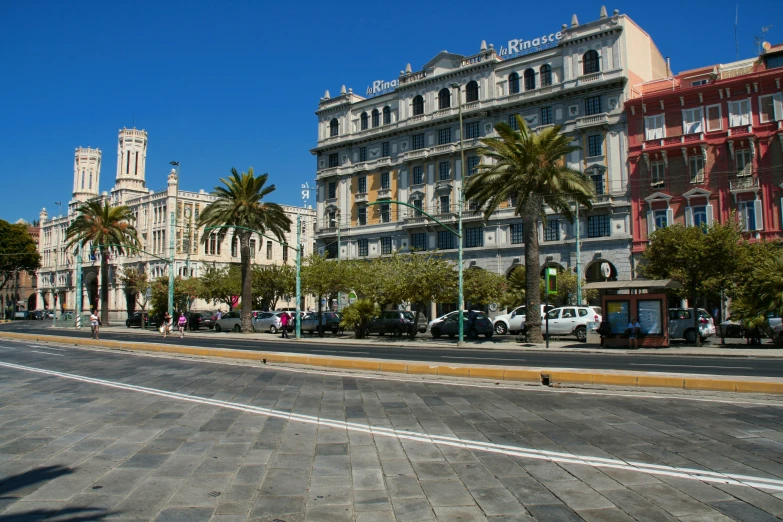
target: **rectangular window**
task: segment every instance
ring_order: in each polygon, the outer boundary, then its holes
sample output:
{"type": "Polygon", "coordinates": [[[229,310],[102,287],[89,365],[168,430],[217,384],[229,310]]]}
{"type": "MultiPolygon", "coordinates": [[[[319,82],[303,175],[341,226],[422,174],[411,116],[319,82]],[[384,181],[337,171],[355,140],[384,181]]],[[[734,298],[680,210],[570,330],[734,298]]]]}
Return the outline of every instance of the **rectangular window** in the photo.
{"type": "Polygon", "coordinates": [[[410,245],[412,250],[421,251],[427,251],[427,233],[415,233],[411,234],[410,245]]]}
{"type": "Polygon", "coordinates": [[[412,184],[414,185],[423,184],[423,166],[414,166],[413,169],[413,177],[412,184]]]}
{"type": "Polygon", "coordinates": [[[690,109],[682,110],[683,122],[683,134],[694,134],[703,132],[702,113],[702,108],[700,107],[690,109]]]}
{"type": "Polygon", "coordinates": [[[664,209],[659,210],[654,210],[653,214],[655,229],[659,229],[664,228],[668,225],[668,210],[664,209]]]}
{"type": "Polygon", "coordinates": [[[760,210],[761,212],[760,200],[753,200],[749,201],[742,201],[738,203],[741,224],[744,231],[753,231],[760,230],[764,227],[760,227],[760,210]]]}
{"type": "Polygon", "coordinates": [[[338,257],[338,253],[337,242],[335,241],[326,245],[325,246],[325,251],[327,259],[334,259],[338,257]]]}
{"type": "Polygon", "coordinates": [[[588,135],[588,157],[594,157],[603,155],[603,135],[599,134],[594,135],[588,135]]]}
{"type": "Polygon", "coordinates": [[[728,102],[729,112],[729,127],[746,126],[751,124],[750,99],[744,99],[746,100],[730,101],[728,102]]]}
{"type": "Polygon", "coordinates": [[[473,228],[466,228],[464,234],[465,232],[465,247],[468,248],[479,247],[483,247],[484,243],[484,238],[483,227],[475,227],[473,228]]]}
{"type": "Polygon", "coordinates": [[[517,114],[512,114],[508,116],[508,121],[509,125],[513,130],[518,131],[519,127],[518,122],[516,118],[517,114]]]}
{"type": "Polygon", "coordinates": [[[552,107],[542,107],[541,110],[541,125],[548,125],[553,123],[552,114],[552,107]]]}
{"type": "Polygon", "coordinates": [[[601,96],[593,96],[585,99],[585,115],[591,115],[598,114],[602,112],[601,107],[601,96]]]}
{"type": "Polygon", "coordinates": [[[337,226],[336,211],[332,211],[328,213],[327,219],[328,223],[328,227],[333,228],[337,226]]]}
{"type": "Polygon", "coordinates": [[[328,164],[329,168],[337,167],[339,165],[339,161],[338,154],[336,153],[331,153],[333,154],[329,154],[328,160],[328,164]]]}
{"type": "Polygon", "coordinates": [[[665,162],[654,162],[650,164],[651,172],[651,185],[656,186],[662,185],[665,181],[665,162]]]}
{"type": "Polygon", "coordinates": [[[422,216],[423,204],[423,200],[421,199],[415,199],[417,200],[413,200],[413,205],[415,209],[414,212],[414,217],[418,217],[422,216]]]}
{"type": "Polygon", "coordinates": [[[451,143],[451,130],[450,128],[446,128],[444,129],[440,129],[439,132],[439,145],[442,145],[451,143]]]}
{"type": "Polygon", "coordinates": [[[358,255],[361,257],[367,257],[369,253],[368,243],[368,239],[359,239],[358,242],[358,255]]]}
{"type": "Polygon", "coordinates": [[[424,148],[424,134],[420,134],[416,135],[413,135],[412,140],[412,149],[414,150],[418,150],[424,148]]]}
{"type": "Polygon", "coordinates": [[[237,257],[238,255],[239,239],[237,238],[233,238],[231,242],[231,256],[233,257],[237,257]]]}
{"type": "Polygon", "coordinates": [[[250,251],[250,255],[251,259],[254,259],[256,255],[256,241],[252,238],[249,243],[250,251]]]}
{"type": "Polygon", "coordinates": [[[392,252],[392,238],[390,237],[381,237],[381,254],[384,255],[391,254],[392,252]]]}
{"type": "Polygon", "coordinates": [[[702,155],[697,155],[695,156],[690,156],[688,159],[690,179],[690,183],[700,183],[704,181],[704,159],[702,155]]]}
{"type": "Polygon", "coordinates": [[[737,177],[749,176],[752,172],[752,156],[751,151],[748,147],[748,149],[740,149],[735,152],[735,158],[737,170],[737,177]]]}
{"type": "Polygon", "coordinates": [[[390,176],[389,172],[385,172],[381,173],[381,189],[384,190],[388,190],[390,187],[390,176]]]}
{"type": "Polygon", "coordinates": [[[693,225],[699,227],[703,225],[708,225],[707,216],[707,207],[705,206],[692,207],[693,225]]]}
{"type": "Polygon", "coordinates": [[[470,122],[465,124],[465,139],[474,139],[479,137],[479,122],[470,122]]]}
{"type": "Polygon", "coordinates": [[[439,199],[439,213],[443,214],[446,213],[450,212],[450,196],[448,195],[442,195],[439,199]]]}
{"type": "Polygon", "coordinates": [[[645,140],[650,140],[661,139],[665,136],[664,117],[663,113],[658,115],[645,117],[645,140]]]}
{"type": "Polygon", "coordinates": [[[446,180],[450,179],[450,166],[449,162],[440,162],[439,165],[439,180],[446,180]]]}
{"type": "Polygon", "coordinates": [[[273,245],[271,241],[267,241],[267,250],[266,254],[267,260],[271,260],[272,259],[273,249],[273,245]]]}
{"type": "Polygon", "coordinates": [[[329,182],[328,187],[328,199],[332,199],[336,198],[336,182],[329,182]]]}
{"type": "Polygon", "coordinates": [[[706,107],[707,117],[707,131],[710,132],[718,131],[722,130],[722,113],[720,105],[714,105],[706,107]]]}
{"type": "Polygon", "coordinates": [[[560,240],[560,227],[558,219],[547,219],[545,225],[545,241],[556,241],[560,240]]]}
{"type": "Polygon", "coordinates": [[[284,245],[282,254],[283,260],[284,263],[288,261],[288,257],[289,253],[288,254],[289,249],[286,245],[285,247],[284,245]]]}
{"type": "Polygon", "coordinates": [[[759,99],[760,123],[765,123],[783,119],[783,103],[781,99],[782,97],[780,93],[777,93],[772,95],[760,96],[759,99]]]}
{"type": "Polygon", "coordinates": [[[381,156],[384,157],[389,157],[390,155],[390,143],[388,142],[383,142],[382,145],[382,151],[381,156]]]}
{"type": "Polygon", "coordinates": [[[357,208],[357,222],[359,226],[363,226],[367,224],[367,209],[365,206],[361,206],[357,208]]]}
{"type": "Polygon", "coordinates": [[[467,176],[470,176],[476,173],[476,168],[480,163],[480,157],[476,156],[471,156],[467,158],[467,176]]]}
{"type": "Polygon", "coordinates": [[[388,204],[382,204],[381,206],[380,204],[381,222],[384,223],[389,223],[390,221],[390,205],[388,204]]]}
{"type": "Polygon", "coordinates": [[[605,195],[604,173],[598,169],[594,169],[592,174],[590,174],[590,178],[594,186],[596,195],[605,195]]]}
{"type": "Polygon", "coordinates": [[[709,84],[709,79],[702,79],[700,80],[692,81],[691,84],[692,87],[704,85],[709,84]]]}
{"type": "Polygon", "coordinates": [[[452,249],[454,248],[454,236],[452,232],[448,231],[438,231],[437,242],[437,247],[439,250],[452,249]]]}
{"type": "Polygon", "coordinates": [[[360,147],[359,152],[359,161],[362,162],[367,161],[367,147],[360,147]]]}
{"type": "Polygon", "coordinates": [[[594,216],[588,216],[588,237],[590,238],[610,236],[610,222],[609,215],[596,215],[594,216]]]}
{"type": "Polygon", "coordinates": [[[510,240],[511,244],[524,244],[524,224],[520,223],[515,224],[510,224],[510,240]]]}
{"type": "Polygon", "coordinates": [[[358,178],[358,193],[366,193],[367,191],[367,180],[366,176],[362,176],[358,178]]]}

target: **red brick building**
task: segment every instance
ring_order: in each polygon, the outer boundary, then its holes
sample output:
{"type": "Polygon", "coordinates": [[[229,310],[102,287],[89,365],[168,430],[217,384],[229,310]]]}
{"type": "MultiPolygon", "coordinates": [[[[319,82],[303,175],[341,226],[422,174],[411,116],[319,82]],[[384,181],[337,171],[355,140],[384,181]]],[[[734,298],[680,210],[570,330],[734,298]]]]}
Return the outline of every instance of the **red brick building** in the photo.
{"type": "Polygon", "coordinates": [[[628,119],[629,177],[632,199],[633,260],[636,265],[647,244],[648,235],[658,227],[678,222],[687,226],[725,222],[735,211],[750,238],[768,239],[783,237],[783,120],[783,44],[769,49],[758,58],[706,67],[634,86],[625,107],[628,119]]]}

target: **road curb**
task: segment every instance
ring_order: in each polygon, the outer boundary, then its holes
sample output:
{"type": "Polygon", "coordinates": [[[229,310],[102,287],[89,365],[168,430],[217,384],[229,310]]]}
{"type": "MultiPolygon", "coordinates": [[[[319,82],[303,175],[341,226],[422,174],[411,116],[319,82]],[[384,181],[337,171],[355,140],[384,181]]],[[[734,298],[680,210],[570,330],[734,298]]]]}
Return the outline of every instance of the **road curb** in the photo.
{"type": "Polygon", "coordinates": [[[783,394],[783,379],[680,374],[667,374],[644,372],[574,369],[562,368],[504,368],[499,366],[410,362],[333,356],[318,356],[267,351],[255,351],[226,348],[205,348],[186,346],[119,341],[86,339],[63,336],[0,332],[0,338],[81,346],[101,347],[111,349],[262,361],[267,363],[294,364],[330,368],[418,375],[426,375],[471,378],[499,381],[511,381],[554,385],[598,385],[648,388],[652,387],[707,391],[720,391],[768,394],[783,394]]]}

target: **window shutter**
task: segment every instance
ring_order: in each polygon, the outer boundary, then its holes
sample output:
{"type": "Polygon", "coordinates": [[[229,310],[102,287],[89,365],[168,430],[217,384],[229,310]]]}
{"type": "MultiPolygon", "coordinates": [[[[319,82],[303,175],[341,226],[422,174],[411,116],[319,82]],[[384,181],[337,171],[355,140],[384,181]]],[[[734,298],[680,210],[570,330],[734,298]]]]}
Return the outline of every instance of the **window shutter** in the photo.
{"type": "Polygon", "coordinates": [[[713,213],[713,207],[711,204],[707,204],[705,208],[706,208],[706,221],[708,226],[713,226],[713,222],[714,218],[713,213]]]}
{"type": "Polygon", "coordinates": [[[673,217],[673,210],[670,208],[668,208],[667,211],[667,221],[666,225],[668,226],[672,226],[674,224],[673,217]]]}
{"type": "Polygon", "coordinates": [[[756,221],[756,230],[763,230],[763,216],[762,201],[758,199],[754,201],[754,209],[756,221]]]}
{"type": "Polygon", "coordinates": [[[693,226],[693,212],[692,207],[688,206],[685,210],[685,226],[688,227],[693,226]]]}
{"type": "Polygon", "coordinates": [[[783,95],[780,93],[774,93],[774,118],[777,120],[783,120],[783,95]]]}
{"type": "Polygon", "coordinates": [[[652,211],[648,211],[647,214],[647,226],[648,236],[653,233],[655,229],[655,225],[653,213],[652,211]]]}

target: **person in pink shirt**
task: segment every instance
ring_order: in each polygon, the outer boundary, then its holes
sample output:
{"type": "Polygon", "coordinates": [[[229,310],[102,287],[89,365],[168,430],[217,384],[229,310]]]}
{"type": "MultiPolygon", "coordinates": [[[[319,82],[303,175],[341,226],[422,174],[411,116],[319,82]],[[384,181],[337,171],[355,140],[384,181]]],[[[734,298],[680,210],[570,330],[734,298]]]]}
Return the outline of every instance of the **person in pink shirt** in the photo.
{"type": "Polygon", "coordinates": [[[289,321],[289,316],[287,312],[283,312],[280,316],[281,325],[282,333],[282,338],[288,338],[288,327],[290,320],[289,321]]]}

